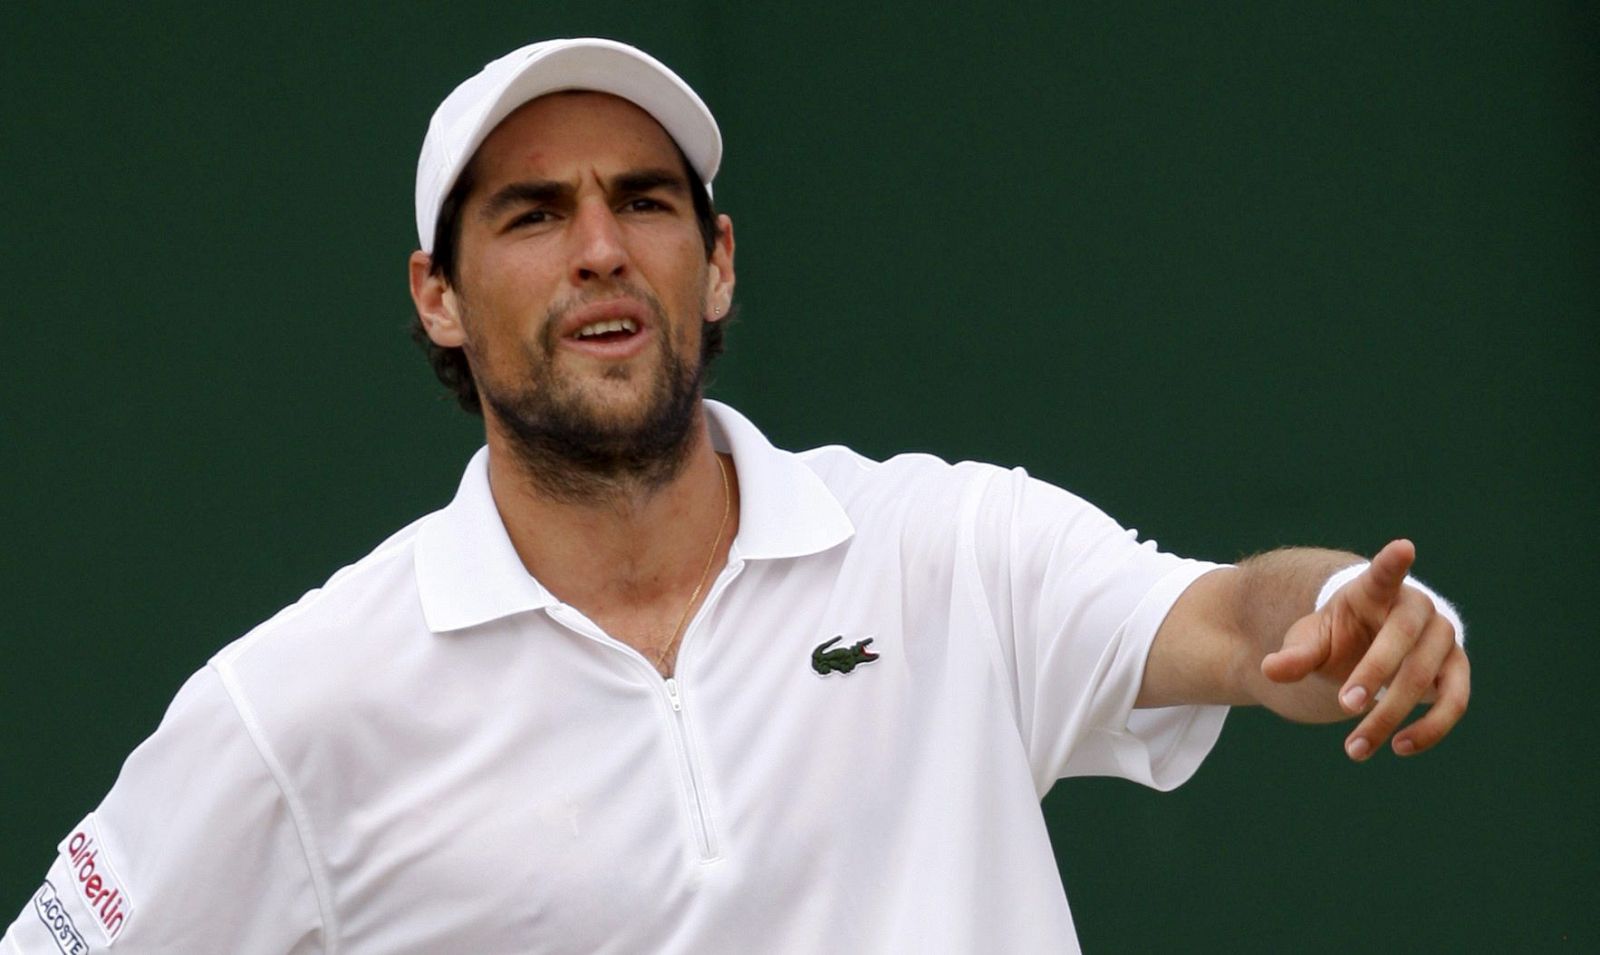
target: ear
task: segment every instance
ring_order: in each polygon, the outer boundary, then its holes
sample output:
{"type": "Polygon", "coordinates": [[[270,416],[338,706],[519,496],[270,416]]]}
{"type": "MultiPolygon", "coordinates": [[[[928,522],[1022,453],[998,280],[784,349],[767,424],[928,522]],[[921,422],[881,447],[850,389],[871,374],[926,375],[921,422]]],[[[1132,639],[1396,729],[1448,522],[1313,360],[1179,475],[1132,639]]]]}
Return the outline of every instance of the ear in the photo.
{"type": "Polygon", "coordinates": [[[704,317],[709,321],[719,321],[727,315],[732,305],[735,281],[734,262],[734,251],[735,247],[733,225],[728,215],[718,215],[718,234],[711,253],[708,271],[706,300],[708,314],[704,317]]]}
{"type": "Polygon", "coordinates": [[[412,253],[409,260],[409,276],[410,292],[418,315],[430,339],[439,347],[461,347],[465,342],[465,333],[460,320],[457,296],[444,275],[433,273],[431,269],[432,261],[428,254],[419,250],[412,253]]]}

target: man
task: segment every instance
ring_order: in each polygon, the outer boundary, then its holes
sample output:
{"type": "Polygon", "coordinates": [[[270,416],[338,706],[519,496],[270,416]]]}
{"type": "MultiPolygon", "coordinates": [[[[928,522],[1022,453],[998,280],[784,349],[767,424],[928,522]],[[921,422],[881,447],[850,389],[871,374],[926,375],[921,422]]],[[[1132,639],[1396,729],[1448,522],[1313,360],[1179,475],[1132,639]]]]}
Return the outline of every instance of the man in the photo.
{"type": "Polygon", "coordinates": [[[1074,948],[1074,934],[1037,801],[1063,775],[1112,774],[1167,789],[1189,777],[1216,738],[1228,705],[1263,705],[1299,721],[1360,718],[1346,744],[1351,759],[1365,760],[1387,741],[1402,755],[1429,749],[1459,720],[1468,699],[1468,665],[1447,606],[1405,579],[1415,550],[1396,540],[1365,565],[1353,554],[1294,548],[1224,567],[1160,553],[1078,498],[1015,472],[909,454],[878,464],[835,446],[797,455],[775,449],[736,411],[701,398],[700,380],[733,302],[734,228],[708,201],[722,146],[705,104],[666,67],[621,43],[579,39],[531,45],[494,62],[451,94],[434,114],[419,165],[411,291],[436,370],[485,421],[486,440],[450,506],[413,524],[221,653],[189,681],[99,808],[65,837],[44,882],[5,936],[6,952],[383,953],[414,952],[1035,952],[1074,948]],[[1435,702],[1409,727],[1401,721],[1422,700],[1435,702]]]}

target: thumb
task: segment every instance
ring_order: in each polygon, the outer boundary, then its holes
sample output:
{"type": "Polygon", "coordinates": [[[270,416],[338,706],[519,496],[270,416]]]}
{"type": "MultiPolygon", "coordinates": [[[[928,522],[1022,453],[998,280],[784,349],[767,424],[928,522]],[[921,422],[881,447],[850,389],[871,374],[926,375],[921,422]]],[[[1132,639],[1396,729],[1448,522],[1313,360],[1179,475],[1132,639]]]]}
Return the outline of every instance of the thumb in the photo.
{"type": "Polygon", "coordinates": [[[1331,648],[1331,638],[1328,626],[1323,613],[1313,613],[1301,618],[1290,627],[1279,650],[1268,654],[1261,660],[1261,673],[1270,680],[1281,683],[1295,682],[1315,671],[1327,661],[1331,648]]]}

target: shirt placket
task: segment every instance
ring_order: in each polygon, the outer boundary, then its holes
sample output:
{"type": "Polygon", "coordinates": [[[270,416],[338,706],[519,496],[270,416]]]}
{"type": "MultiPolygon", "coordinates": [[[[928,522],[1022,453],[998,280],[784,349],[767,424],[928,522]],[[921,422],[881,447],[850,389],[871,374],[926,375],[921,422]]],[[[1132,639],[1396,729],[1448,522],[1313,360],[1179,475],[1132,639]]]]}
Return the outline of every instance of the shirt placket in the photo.
{"type": "MultiPolygon", "coordinates": [[[[659,688],[656,693],[664,703],[666,730],[672,742],[675,761],[679,770],[685,811],[693,837],[692,851],[697,861],[703,864],[720,859],[720,850],[711,811],[706,777],[692,741],[686,699],[692,697],[677,674],[662,680],[654,666],[631,646],[610,636],[575,608],[563,604],[549,608],[551,618],[573,632],[606,645],[623,654],[645,670],[659,688]]],[[[743,560],[730,558],[729,563],[719,575],[707,597],[685,630],[677,657],[680,666],[687,657],[691,639],[704,618],[743,567],[743,560]]]]}

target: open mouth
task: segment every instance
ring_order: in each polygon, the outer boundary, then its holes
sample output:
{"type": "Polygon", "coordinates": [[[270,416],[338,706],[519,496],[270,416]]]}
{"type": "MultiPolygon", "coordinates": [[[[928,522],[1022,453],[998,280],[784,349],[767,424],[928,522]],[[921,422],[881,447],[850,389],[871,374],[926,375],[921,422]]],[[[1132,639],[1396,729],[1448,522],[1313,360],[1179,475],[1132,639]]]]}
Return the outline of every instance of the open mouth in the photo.
{"type": "Polygon", "coordinates": [[[572,336],[575,340],[584,342],[609,343],[626,341],[638,333],[638,325],[632,318],[613,318],[589,323],[579,328],[572,336]]]}

